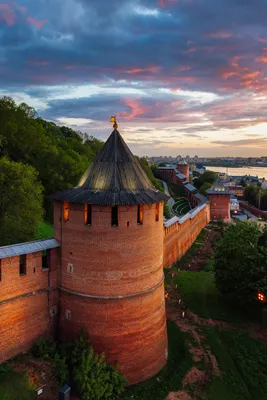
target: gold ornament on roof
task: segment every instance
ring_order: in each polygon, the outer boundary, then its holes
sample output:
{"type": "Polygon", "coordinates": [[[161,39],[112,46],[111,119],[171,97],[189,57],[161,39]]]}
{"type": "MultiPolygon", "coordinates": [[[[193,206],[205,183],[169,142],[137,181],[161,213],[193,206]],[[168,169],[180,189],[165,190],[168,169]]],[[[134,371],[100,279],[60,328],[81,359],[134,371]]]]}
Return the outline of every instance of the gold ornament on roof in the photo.
{"type": "Polygon", "coordinates": [[[118,129],[118,125],[116,120],[116,116],[111,116],[110,118],[110,122],[111,122],[115,123],[113,125],[114,130],[117,130],[118,129]]]}

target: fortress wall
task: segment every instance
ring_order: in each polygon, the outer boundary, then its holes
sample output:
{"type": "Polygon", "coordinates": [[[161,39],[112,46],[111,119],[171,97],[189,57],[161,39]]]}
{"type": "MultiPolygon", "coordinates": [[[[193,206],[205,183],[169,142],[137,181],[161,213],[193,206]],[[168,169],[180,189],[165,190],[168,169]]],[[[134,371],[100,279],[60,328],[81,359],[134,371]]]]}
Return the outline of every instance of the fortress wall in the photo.
{"type": "Polygon", "coordinates": [[[50,249],[50,269],[42,270],[42,252],[31,253],[26,255],[26,275],[19,275],[19,256],[0,259],[1,276],[0,285],[0,363],[22,352],[28,351],[36,339],[41,336],[53,336],[56,326],[56,317],[58,310],[58,276],[59,264],[58,249],[50,249]]]}
{"type": "Polygon", "coordinates": [[[174,217],[172,224],[172,220],[168,221],[168,227],[165,222],[164,235],[163,267],[167,268],[178,261],[184,255],[194,242],[201,231],[210,221],[210,207],[208,203],[200,207],[198,207],[187,214],[181,218],[174,217]]]}

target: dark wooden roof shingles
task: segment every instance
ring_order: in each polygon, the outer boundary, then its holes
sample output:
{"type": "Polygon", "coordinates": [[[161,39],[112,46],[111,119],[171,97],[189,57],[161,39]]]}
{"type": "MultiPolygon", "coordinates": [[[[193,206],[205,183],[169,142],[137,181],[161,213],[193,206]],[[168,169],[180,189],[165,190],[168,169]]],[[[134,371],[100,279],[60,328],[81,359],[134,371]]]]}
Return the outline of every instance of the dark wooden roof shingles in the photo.
{"type": "Polygon", "coordinates": [[[67,201],[73,203],[84,203],[104,205],[122,205],[149,204],[167,200],[169,198],[163,193],[155,189],[136,158],[129,149],[118,131],[114,130],[98,155],[95,162],[86,170],[77,187],[72,188],[60,193],[50,196],[50,198],[61,201],[67,201]]]}

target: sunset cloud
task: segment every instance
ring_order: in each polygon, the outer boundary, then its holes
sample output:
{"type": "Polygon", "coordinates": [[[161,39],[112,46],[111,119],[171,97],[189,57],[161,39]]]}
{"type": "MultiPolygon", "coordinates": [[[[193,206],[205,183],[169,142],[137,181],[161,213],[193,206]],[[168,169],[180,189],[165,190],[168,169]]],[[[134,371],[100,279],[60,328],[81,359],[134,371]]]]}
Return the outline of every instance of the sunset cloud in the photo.
{"type": "Polygon", "coordinates": [[[20,101],[26,101],[37,109],[40,116],[60,123],[71,124],[76,121],[79,128],[104,139],[110,131],[109,116],[116,114],[120,122],[120,128],[131,142],[134,150],[139,154],[163,153],[170,154],[182,153],[182,149],[188,153],[216,154],[259,154],[265,146],[267,99],[267,3],[235,0],[196,0],[130,0],[126,2],[122,0],[89,2],[85,0],[47,0],[43,2],[17,0],[0,3],[0,30],[2,42],[0,53],[0,94],[13,96],[20,101]],[[138,139],[133,134],[131,128],[138,128],[138,139]],[[164,147],[171,135],[173,139],[164,147]]]}

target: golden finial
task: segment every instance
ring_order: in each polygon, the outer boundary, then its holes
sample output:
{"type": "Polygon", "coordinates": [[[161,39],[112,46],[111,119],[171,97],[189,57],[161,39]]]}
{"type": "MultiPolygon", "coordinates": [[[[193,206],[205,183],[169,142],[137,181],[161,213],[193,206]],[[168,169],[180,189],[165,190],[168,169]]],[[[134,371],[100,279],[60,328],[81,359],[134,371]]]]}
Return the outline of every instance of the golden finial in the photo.
{"type": "Polygon", "coordinates": [[[115,123],[113,125],[114,130],[117,130],[118,129],[118,125],[116,120],[116,116],[111,116],[110,118],[110,122],[111,122],[115,123]]]}

